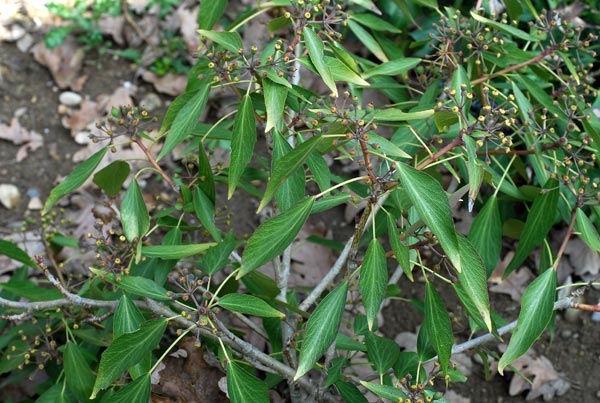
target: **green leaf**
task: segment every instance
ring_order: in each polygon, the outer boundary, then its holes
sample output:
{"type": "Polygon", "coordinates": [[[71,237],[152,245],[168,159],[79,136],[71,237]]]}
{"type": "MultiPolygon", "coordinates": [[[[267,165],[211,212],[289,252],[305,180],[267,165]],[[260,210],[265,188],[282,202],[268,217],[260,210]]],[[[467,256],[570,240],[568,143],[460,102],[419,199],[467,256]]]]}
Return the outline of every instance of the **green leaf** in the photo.
{"type": "Polygon", "coordinates": [[[396,223],[392,216],[389,213],[387,216],[388,218],[387,222],[388,228],[388,235],[394,256],[398,263],[401,267],[404,273],[408,278],[411,282],[414,281],[412,271],[412,267],[410,263],[409,252],[408,248],[401,240],[399,236],[398,231],[396,227],[396,223]]]}
{"type": "Polygon", "coordinates": [[[285,316],[283,313],[270,306],[268,303],[261,299],[251,295],[234,293],[230,294],[227,294],[219,299],[218,304],[222,307],[231,311],[236,312],[243,313],[260,317],[275,317],[284,318],[285,316]]]}
{"type": "Polygon", "coordinates": [[[172,299],[166,294],[168,294],[167,290],[155,283],[154,281],[144,277],[134,276],[120,276],[118,277],[105,277],[108,281],[116,285],[120,288],[135,295],[151,298],[156,300],[169,301],[172,299]]]}
{"type": "Polygon", "coordinates": [[[395,364],[400,354],[400,348],[396,342],[387,338],[377,336],[370,332],[366,334],[365,341],[370,362],[372,363],[379,374],[382,375],[395,364]]]}
{"type": "MultiPolygon", "coordinates": [[[[304,170],[300,169],[297,169],[292,172],[288,178],[284,180],[282,184],[275,193],[275,197],[279,211],[286,211],[305,196],[305,187],[306,179],[304,170]]],[[[272,168],[274,168],[279,160],[293,151],[293,149],[289,143],[277,131],[272,134],[273,139],[272,168]]]]}
{"type": "Polygon", "coordinates": [[[217,44],[237,55],[239,51],[243,49],[243,44],[240,36],[238,32],[229,32],[215,31],[204,29],[199,29],[198,32],[202,37],[205,37],[217,44]]]}
{"type": "Polygon", "coordinates": [[[398,109],[391,108],[377,111],[374,118],[378,121],[403,121],[420,120],[428,118],[434,115],[434,110],[430,109],[414,112],[404,112],[398,109]]]}
{"type": "Polygon", "coordinates": [[[385,31],[395,33],[401,33],[402,31],[392,24],[387,21],[372,14],[362,14],[352,13],[351,18],[355,20],[361,24],[373,30],[378,31],[385,31]]]}
{"type": "Polygon", "coordinates": [[[213,205],[215,205],[216,199],[216,191],[215,187],[214,178],[211,165],[205,150],[204,146],[201,142],[199,146],[198,161],[198,177],[200,180],[197,185],[211,201],[213,205]]]}
{"type": "Polygon", "coordinates": [[[345,281],[329,293],[322,301],[311,315],[306,325],[306,331],[299,357],[298,368],[293,380],[295,381],[311,370],[319,358],[324,352],[334,341],[338,332],[344,310],[348,288],[348,282],[345,281]]]}
{"type": "Polygon", "coordinates": [[[199,244],[173,245],[160,245],[142,246],[142,255],[149,257],[157,257],[163,259],[179,259],[203,253],[216,244],[217,243],[203,243],[199,244]]]}
{"type": "Polygon", "coordinates": [[[25,264],[33,268],[37,268],[36,262],[24,251],[12,242],[5,240],[0,240],[0,254],[1,254],[25,264]]]}
{"type": "Polygon", "coordinates": [[[269,403],[269,395],[267,383],[258,379],[257,377],[235,361],[229,361],[227,364],[227,390],[232,403],[269,403]]]}
{"type": "Polygon", "coordinates": [[[502,223],[498,206],[497,197],[494,195],[490,197],[481,210],[476,216],[471,226],[468,237],[471,242],[482,258],[486,268],[488,278],[497,265],[500,259],[502,244],[502,223]]]}
{"type": "Polygon", "coordinates": [[[87,401],[94,384],[95,377],[80,347],[72,342],[68,341],[64,351],[64,363],[65,379],[68,386],[78,400],[83,401],[87,401]]]}
{"type": "Polygon", "coordinates": [[[117,392],[110,396],[110,400],[105,401],[102,399],[102,403],[122,403],[143,402],[147,402],[150,400],[151,386],[151,374],[146,373],[125,386],[117,392]]]}
{"type": "Polygon", "coordinates": [[[92,174],[107,152],[108,148],[104,147],[75,168],[60,184],[53,188],[40,214],[44,215],[52,208],[57,201],[67,194],[79,188],[92,174]]]}
{"type": "Polygon", "coordinates": [[[374,56],[382,62],[388,62],[389,60],[387,56],[381,46],[370,33],[352,19],[347,20],[350,29],[356,36],[359,40],[374,56]]]}
{"type": "Polygon", "coordinates": [[[162,122],[161,127],[159,131],[160,136],[164,135],[172,126],[175,119],[183,107],[197,94],[197,90],[184,93],[175,98],[169,107],[162,122]]]}
{"type": "Polygon", "coordinates": [[[210,30],[223,14],[227,5],[228,0],[213,0],[211,1],[204,1],[200,3],[200,7],[198,15],[198,27],[201,29],[210,30]]]}
{"type": "Polygon", "coordinates": [[[460,255],[459,246],[450,208],[446,194],[439,183],[432,177],[405,164],[397,164],[398,171],[407,194],[422,219],[437,237],[443,249],[458,272],[462,270],[460,255]]]}
{"type": "Polygon", "coordinates": [[[600,252],[600,238],[596,229],[587,215],[579,208],[576,211],[576,219],[575,226],[576,230],[579,234],[580,238],[590,247],[590,249],[597,253],[600,252]]]}
{"type": "Polygon", "coordinates": [[[121,296],[121,297],[115,311],[113,325],[113,336],[115,339],[126,333],[130,333],[139,329],[142,322],[144,321],[144,317],[129,297],[125,294],[121,296]]]}
{"type": "Polygon", "coordinates": [[[151,351],[159,342],[163,335],[169,321],[163,317],[159,319],[150,320],[143,323],[138,331],[130,333],[126,333],[115,339],[113,342],[102,354],[98,370],[98,374],[90,398],[94,399],[99,391],[109,386],[113,380],[122,374],[126,369],[131,367],[143,360],[147,353],[151,351]]]}
{"type": "Polygon", "coordinates": [[[246,167],[252,158],[253,152],[257,137],[253,106],[250,96],[246,95],[243,99],[235,119],[232,137],[229,176],[228,198],[230,199],[246,167]]]}
{"type": "Polygon", "coordinates": [[[452,346],[454,342],[451,321],[448,313],[440,296],[431,282],[427,282],[426,286],[425,307],[425,314],[424,325],[428,336],[437,354],[441,369],[445,374],[447,371],[451,355],[452,346]]]}
{"type": "Polygon", "coordinates": [[[489,298],[487,288],[487,278],[486,271],[481,258],[474,247],[464,235],[458,234],[461,262],[463,269],[458,275],[458,279],[463,286],[464,290],[472,302],[485,324],[488,331],[492,332],[492,324],[491,319],[489,298]]]}
{"type": "Polygon", "coordinates": [[[186,102],[177,113],[167,136],[164,145],[157,158],[159,160],[172,151],[180,143],[191,135],[192,130],[196,125],[200,116],[204,109],[211,89],[210,81],[205,79],[200,82],[197,90],[191,95],[181,99],[186,102]]]}
{"type": "Polygon", "coordinates": [[[515,37],[527,41],[535,41],[536,39],[529,34],[515,27],[492,20],[489,19],[478,14],[474,11],[471,11],[472,18],[487,25],[497,29],[506,33],[513,37],[515,37]]]}
{"type": "Polygon", "coordinates": [[[554,219],[557,208],[560,191],[555,181],[550,180],[542,194],[535,199],[527,217],[527,220],[524,227],[514,256],[507,268],[503,277],[505,278],[514,270],[520,266],[534,249],[542,243],[554,223],[554,219]]]}
{"type": "Polygon", "coordinates": [[[219,271],[229,263],[229,258],[236,246],[235,234],[231,230],[221,242],[207,250],[205,255],[200,264],[201,270],[205,273],[211,275],[219,271]]]}
{"type": "Polygon", "coordinates": [[[328,166],[326,161],[318,151],[315,151],[309,155],[306,162],[309,169],[313,176],[313,179],[317,184],[319,188],[322,192],[327,190],[331,185],[331,174],[328,166]]]}
{"type": "Polygon", "coordinates": [[[311,211],[312,206],[314,202],[314,197],[307,197],[288,210],[260,225],[248,241],[242,257],[242,264],[237,279],[241,277],[269,261],[282,252],[286,247],[290,245],[304,224],[311,211]]]}
{"type": "Polygon", "coordinates": [[[303,28],[303,35],[310,59],[319,74],[325,83],[336,97],[338,94],[335,82],[330,68],[325,64],[324,57],[324,46],[323,42],[315,32],[308,25],[303,28]]]}
{"type": "Polygon", "coordinates": [[[556,292],[556,272],[551,269],[545,271],[528,286],[523,295],[521,303],[522,307],[518,317],[517,326],[512,336],[505,352],[500,359],[498,366],[499,373],[503,374],[504,368],[526,353],[535,341],[542,333],[549,323],[552,318],[556,292]]]}
{"type": "Polygon", "coordinates": [[[333,196],[326,196],[315,202],[311,211],[311,214],[313,214],[327,210],[339,205],[347,202],[351,198],[350,194],[346,193],[340,193],[333,196]]]}
{"type": "Polygon", "coordinates": [[[371,77],[380,75],[393,76],[401,75],[402,76],[406,75],[407,71],[417,66],[421,62],[421,58],[403,58],[383,63],[371,69],[367,70],[362,74],[363,78],[367,79],[371,77]]]}
{"type": "Polygon", "coordinates": [[[128,241],[133,242],[140,239],[145,235],[149,228],[150,222],[149,214],[139,186],[136,180],[133,180],[130,185],[123,199],[121,206],[121,220],[124,233],[128,241]]]}
{"type": "Polygon", "coordinates": [[[376,395],[385,399],[389,399],[395,402],[404,401],[403,399],[408,399],[408,395],[401,390],[391,386],[383,384],[376,384],[364,381],[359,381],[363,386],[376,395]]]}
{"type": "Polygon", "coordinates": [[[459,118],[459,114],[449,111],[435,111],[433,117],[434,115],[434,121],[437,128],[440,132],[446,130],[446,128],[458,122],[459,118]]]}
{"type": "Polygon", "coordinates": [[[309,156],[321,142],[323,137],[321,136],[315,136],[303,143],[299,144],[295,148],[285,155],[274,162],[270,179],[268,183],[262,199],[258,208],[259,213],[268,203],[275,194],[275,193],[288,177],[294,173],[306,161],[309,156]]]}
{"type": "Polygon", "coordinates": [[[282,121],[288,89],[285,86],[275,83],[267,78],[264,78],[262,82],[264,99],[266,109],[267,119],[265,130],[265,132],[268,132],[276,126],[277,122],[282,121]]]}
{"type": "Polygon", "coordinates": [[[193,195],[193,206],[196,215],[205,228],[217,242],[221,240],[221,233],[215,224],[215,210],[214,205],[210,199],[200,187],[196,187],[193,195]]]}
{"type": "Polygon", "coordinates": [[[360,278],[359,287],[366,313],[369,331],[373,329],[373,324],[376,319],[378,313],[386,291],[388,278],[387,265],[385,251],[377,239],[373,239],[370,243],[363,261],[360,273],[360,278]]]}
{"type": "Polygon", "coordinates": [[[438,4],[437,0],[411,0],[411,2],[417,4],[431,8],[436,9],[438,8],[438,4]]]}
{"type": "Polygon", "coordinates": [[[369,132],[369,145],[374,144],[378,146],[376,150],[377,152],[393,158],[413,158],[410,154],[407,153],[395,144],[387,139],[372,132],[369,132]]]}
{"type": "Polygon", "coordinates": [[[369,82],[363,79],[359,74],[354,71],[343,62],[336,57],[325,56],[324,61],[327,66],[330,70],[332,74],[334,81],[340,81],[366,87],[370,86],[369,82]]]}
{"type": "Polygon", "coordinates": [[[93,178],[93,182],[99,187],[105,191],[108,196],[116,196],[120,191],[123,184],[127,178],[130,172],[130,166],[126,161],[116,160],[96,173],[93,178]]]}

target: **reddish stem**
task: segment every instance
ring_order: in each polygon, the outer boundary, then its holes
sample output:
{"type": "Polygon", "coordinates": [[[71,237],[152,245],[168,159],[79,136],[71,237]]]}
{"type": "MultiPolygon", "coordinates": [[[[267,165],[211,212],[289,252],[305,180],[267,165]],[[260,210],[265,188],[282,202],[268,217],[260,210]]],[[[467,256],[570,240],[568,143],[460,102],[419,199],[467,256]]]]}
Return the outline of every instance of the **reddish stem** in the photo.
{"type": "Polygon", "coordinates": [[[143,143],[137,136],[132,136],[132,142],[134,142],[139,146],[146,156],[148,160],[151,164],[161,176],[169,185],[173,190],[178,190],[178,187],[172,180],[164,171],[158,164],[153,156],[148,149],[143,143]]]}

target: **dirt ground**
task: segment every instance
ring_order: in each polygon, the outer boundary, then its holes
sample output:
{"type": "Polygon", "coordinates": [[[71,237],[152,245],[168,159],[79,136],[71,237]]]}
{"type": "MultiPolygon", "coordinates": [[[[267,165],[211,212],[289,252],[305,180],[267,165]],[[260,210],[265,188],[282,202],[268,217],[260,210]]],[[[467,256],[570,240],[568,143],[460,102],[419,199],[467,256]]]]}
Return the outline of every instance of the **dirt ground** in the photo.
{"type": "MultiPolygon", "coordinates": [[[[8,210],[0,206],[0,237],[20,227],[21,220],[28,215],[35,216],[37,212],[27,210],[28,192],[36,190],[44,202],[58,178],[69,173],[74,166],[71,156],[83,147],[75,143],[68,130],[62,126],[57,112],[59,92],[46,68],[36,63],[30,53],[23,53],[12,44],[0,43],[0,122],[8,125],[17,110],[22,110],[19,121],[22,126],[43,135],[44,145],[19,163],[14,158],[19,146],[0,139],[0,183],[13,183],[19,188],[22,198],[15,208],[8,210]]],[[[535,351],[549,358],[557,372],[562,373],[571,386],[566,394],[553,400],[557,402],[591,403],[600,401],[600,323],[592,321],[589,314],[584,313],[567,321],[562,313],[557,316],[555,337],[551,339],[547,333],[535,345],[535,351]]],[[[128,81],[140,87],[137,97],[142,97],[153,90],[151,86],[136,79],[135,67],[124,61],[88,53],[84,63],[84,72],[89,78],[81,92],[93,98],[128,81]]],[[[496,373],[490,381],[485,380],[482,366],[475,363],[468,381],[463,384],[452,384],[451,389],[468,400],[454,399],[453,403],[469,402],[476,403],[516,403],[525,402],[526,392],[516,396],[508,396],[510,380],[514,375],[510,372],[503,378],[496,373]]],[[[393,338],[403,332],[414,332],[416,325],[421,322],[421,314],[408,303],[396,301],[384,311],[386,336],[393,338]]],[[[242,233],[252,231],[256,224],[256,218],[253,214],[254,205],[246,200],[234,200],[228,209],[236,213],[235,228],[242,233]]],[[[496,310],[507,320],[513,320],[517,318],[516,304],[506,296],[494,294],[492,298],[496,310]]],[[[468,336],[465,324],[457,321],[456,341],[464,341],[468,336]]],[[[459,319],[462,313],[456,299],[446,299],[447,305],[459,319]]],[[[425,287],[411,287],[406,279],[401,279],[400,288],[412,293],[425,287]]],[[[406,297],[423,298],[418,293],[406,297]]],[[[543,401],[541,397],[534,401],[543,401]]],[[[337,228],[332,228],[334,235],[337,228]]]]}

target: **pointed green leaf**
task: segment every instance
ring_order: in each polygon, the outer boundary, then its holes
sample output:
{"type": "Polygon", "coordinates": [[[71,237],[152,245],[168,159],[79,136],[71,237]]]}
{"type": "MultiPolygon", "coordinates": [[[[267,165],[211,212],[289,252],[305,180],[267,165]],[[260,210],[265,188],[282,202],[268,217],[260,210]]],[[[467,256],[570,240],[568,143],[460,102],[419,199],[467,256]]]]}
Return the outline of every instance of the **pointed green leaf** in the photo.
{"type": "Polygon", "coordinates": [[[311,214],[313,214],[327,210],[339,205],[347,202],[351,198],[350,194],[344,193],[340,193],[333,196],[326,196],[315,202],[311,211],[311,214]]]}
{"type": "Polygon", "coordinates": [[[346,301],[349,282],[345,281],[326,296],[311,315],[306,325],[306,331],[299,357],[298,368],[293,380],[295,381],[311,370],[317,361],[324,352],[334,341],[339,329],[346,301]]]}
{"type": "Polygon", "coordinates": [[[113,336],[115,339],[125,333],[130,333],[139,329],[142,322],[145,320],[143,315],[128,296],[124,293],[121,297],[115,311],[113,325],[113,336]]]}
{"type": "Polygon", "coordinates": [[[312,206],[314,202],[314,197],[307,197],[288,210],[260,225],[248,241],[242,257],[242,265],[237,278],[241,277],[269,261],[282,252],[286,247],[290,245],[304,224],[311,211],[312,206]]]}
{"type": "Polygon", "coordinates": [[[37,265],[33,259],[24,251],[12,242],[5,240],[0,240],[0,254],[25,264],[33,268],[37,268],[37,265]]]}
{"type": "Polygon", "coordinates": [[[402,75],[400,76],[406,75],[407,71],[417,66],[421,62],[421,58],[403,58],[383,63],[371,69],[367,70],[362,74],[363,78],[367,79],[374,76],[381,75],[393,76],[402,75]]]}
{"type": "Polygon", "coordinates": [[[481,210],[476,216],[471,226],[468,237],[471,242],[482,258],[486,268],[488,278],[497,265],[500,259],[502,244],[502,224],[496,196],[494,195],[490,197],[481,210]]]}
{"type": "Polygon", "coordinates": [[[139,330],[131,333],[126,333],[115,339],[111,345],[102,353],[97,376],[90,399],[94,399],[99,391],[109,386],[115,378],[119,376],[128,368],[132,367],[143,359],[147,353],[151,351],[159,342],[163,335],[169,321],[163,317],[159,319],[150,320],[142,324],[139,330]]]}
{"type": "Polygon", "coordinates": [[[486,325],[487,330],[491,332],[492,327],[489,298],[487,288],[487,280],[486,271],[481,258],[474,247],[464,235],[458,234],[461,262],[463,269],[458,275],[459,282],[463,285],[463,288],[475,307],[481,318],[486,325]]]}
{"type": "Polygon", "coordinates": [[[382,375],[386,373],[388,369],[392,368],[400,354],[400,348],[396,342],[387,338],[377,336],[371,332],[366,334],[365,341],[370,362],[372,363],[379,374],[382,375]]]}
{"type": "Polygon", "coordinates": [[[446,374],[450,362],[451,352],[454,341],[451,322],[448,312],[440,296],[431,282],[427,282],[426,286],[425,307],[425,315],[424,324],[428,336],[437,354],[442,371],[446,374]]]}
{"type": "Polygon", "coordinates": [[[284,108],[288,90],[285,86],[275,83],[266,77],[262,82],[263,86],[264,100],[266,109],[267,119],[265,130],[265,132],[269,132],[272,128],[276,127],[277,122],[282,121],[284,108]]]}
{"type": "MultiPolygon", "coordinates": [[[[306,179],[304,170],[300,169],[297,169],[291,172],[289,177],[285,179],[275,194],[277,205],[280,211],[286,211],[305,196],[305,185],[306,179]]],[[[286,139],[284,139],[276,130],[273,135],[272,169],[274,168],[279,160],[293,151],[293,149],[286,139]]]]}
{"type": "Polygon", "coordinates": [[[377,111],[374,118],[378,121],[403,121],[420,120],[428,118],[434,115],[434,109],[429,109],[421,111],[411,112],[405,112],[398,109],[391,108],[377,111]]]}
{"type": "Polygon", "coordinates": [[[465,308],[468,316],[474,323],[476,327],[471,325],[471,330],[473,333],[480,329],[487,331],[488,325],[484,322],[479,313],[477,308],[474,304],[470,297],[461,283],[453,283],[452,285],[460,301],[465,308]]]}
{"type": "Polygon", "coordinates": [[[556,293],[556,272],[551,269],[547,269],[527,287],[521,301],[521,310],[518,317],[517,326],[512,336],[505,352],[500,359],[498,366],[499,373],[503,374],[504,368],[526,353],[535,341],[549,324],[552,317],[556,293]]]}
{"type": "Polygon", "coordinates": [[[399,173],[405,190],[420,216],[436,236],[445,252],[458,272],[462,271],[461,267],[459,247],[457,237],[447,196],[438,181],[427,174],[419,171],[405,164],[397,164],[398,173],[399,173]]]}
{"type": "Polygon", "coordinates": [[[211,201],[213,205],[215,205],[216,199],[216,192],[213,173],[212,168],[204,147],[204,143],[199,145],[198,162],[198,177],[200,180],[198,183],[198,187],[202,189],[204,193],[211,201]]]}
{"type": "MultiPolygon", "coordinates": [[[[146,373],[123,387],[118,392],[114,393],[106,403],[121,403],[144,402],[150,401],[151,385],[151,374],[146,373]]],[[[104,398],[101,402],[104,403],[104,398]]]]}
{"type": "Polygon", "coordinates": [[[69,341],[66,345],[64,353],[64,363],[65,379],[69,388],[78,400],[83,401],[87,401],[94,384],[95,377],[82,351],[80,346],[69,341]]]}
{"type": "Polygon", "coordinates": [[[395,33],[401,33],[402,31],[394,25],[383,19],[375,16],[374,14],[368,13],[363,14],[353,13],[350,17],[355,20],[361,24],[373,30],[378,31],[385,31],[395,33]]]}
{"type": "Polygon", "coordinates": [[[236,244],[235,236],[232,230],[230,231],[221,242],[207,250],[205,255],[200,264],[201,270],[205,273],[211,275],[223,269],[229,262],[229,258],[232,252],[235,250],[236,244]]]}
{"type": "Polygon", "coordinates": [[[96,173],[93,178],[93,182],[99,187],[105,191],[108,196],[116,196],[120,191],[123,184],[129,175],[130,171],[130,166],[126,161],[116,160],[96,173]]]}
{"type": "Polygon", "coordinates": [[[527,220],[521,234],[518,245],[513,258],[505,271],[504,279],[514,270],[520,266],[534,249],[541,244],[551,228],[554,222],[555,213],[557,210],[558,201],[560,190],[552,180],[542,194],[535,199],[527,217],[527,220]],[[551,188],[551,190],[546,189],[551,188]]]}
{"type": "Polygon", "coordinates": [[[197,94],[196,90],[192,91],[189,91],[182,94],[175,98],[169,107],[164,117],[159,132],[160,137],[170,130],[175,119],[183,107],[197,94]]]}
{"type": "Polygon", "coordinates": [[[579,207],[576,211],[576,219],[575,226],[576,230],[583,241],[595,252],[600,252],[600,238],[598,232],[589,218],[579,207]]]}
{"type": "Polygon", "coordinates": [[[151,298],[157,300],[167,301],[172,299],[168,295],[168,291],[154,282],[154,281],[144,277],[134,276],[119,276],[115,277],[107,277],[107,280],[116,285],[120,288],[135,295],[151,298]]]}
{"type": "Polygon", "coordinates": [[[321,192],[322,191],[326,191],[331,185],[331,174],[328,166],[326,161],[318,151],[313,151],[309,156],[306,162],[309,169],[312,174],[314,180],[317,184],[321,192]]]}
{"type": "Polygon", "coordinates": [[[303,28],[303,35],[310,59],[314,66],[326,85],[327,85],[333,94],[337,97],[338,92],[336,86],[331,70],[325,63],[324,58],[324,46],[323,42],[315,32],[308,25],[303,28]]]}
{"type": "Polygon", "coordinates": [[[257,377],[235,361],[229,361],[227,365],[227,390],[232,403],[269,403],[269,395],[267,383],[258,379],[257,377]]]}
{"type": "Polygon", "coordinates": [[[517,28],[510,25],[505,24],[489,19],[478,14],[474,11],[471,11],[472,18],[487,25],[500,30],[514,37],[521,39],[525,41],[535,41],[536,38],[525,32],[517,28]]]}
{"type": "Polygon", "coordinates": [[[200,187],[196,187],[193,194],[193,206],[196,215],[205,228],[217,242],[221,240],[221,233],[215,224],[215,212],[213,203],[200,187]]]}
{"type": "Polygon", "coordinates": [[[213,0],[209,1],[202,1],[200,4],[200,8],[198,14],[198,27],[201,29],[210,30],[215,24],[223,14],[227,5],[228,0],[213,0]]]}
{"type": "Polygon", "coordinates": [[[378,59],[382,62],[388,62],[389,60],[387,56],[381,46],[371,34],[360,25],[350,18],[348,21],[348,26],[350,29],[356,36],[363,45],[378,59]]]}
{"type": "Polygon", "coordinates": [[[250,96],[246,94],[241,103],[240,108],[236,116],[232,135],[229,179],[228,198],[231,198],[244,170],[252,158],[253,152],[257,137],[253,106],[250,96]]]}
{"type": "Polygon", "coordinates": [[[275,317],[284,318],[285,315],[271,306],[263,300],[254,296],[245,294],[234,293],[230,294],[227,294],[220,298],[217,304],[228,310],[235,312],[243,313],[260,317],[275,317]]]}
{"type": "Polygon", "coordinates": [[[166,138],[164,145],[157,158],[159,160],[169,153],[179,144],[191,135],[192,130],[198,122],[198,120],[205,107],[211,87],[209,79],[203,79],[200,83],[198,88],[181,108],[175,117],[172,125],[166,138]]]}
{"type": "Polygon", "coordinates": [[[239,32],[232,32],[214,31],[203,29],[199,29],[198,32],[202,37],[205,37],[217,44],[237,55],[239,51],[243,49],[243,44],[239,32]]]}
{"type": "Polygon", "coordinates": [[[370,86],[370,83],[362,78],[359,74],[354,71],[343,62],[335,57],[325,56],[324,61],[327,66],[330,70],[332,74],[334,81],[340,81],[366,87],[370,86]]]}
{"type": "Polygon", "coordinates": [[[289,176],[293,174],[305,162],[308,157],[322,141],[322,136],[316,136],[297,146],[287,154],[274,162],[271,176],[258,209],[258,213],[264,208],[274,195],[277,190],[289,176]]]}
{"type": "Polygon", "coordinates": [[[381,306],[387,286],[388,278],[387,265],[385,251],[377,239],[373,239],[370,243],[361,267],[359,287],[366,313],[369,330],[373,330],[373,325],[381,306]]]}
{"type": "Polygon", "coordinates": [[[411,282],[414,281],[412,271],[412,267],[410,263],[409,250],[408,248],[401,240],[397,230],[395,221],[390,214],[387,214],[388,219],[387,223],[388,227],[388,235],[394,256],[398,263],[401,267],[404,273],[408,278],[411,282]]]}
{"type": "Polygon", "coordinates": [[[75,168],[60,184],[53,188],[45,204],[41,214],[44,215],[52,208],[57,201],[67,194],[79,188],[92,174],[107,152],[108,148],[104,147],[75,168]]]}
{"type": "Polygon", "coordinates": [[[362,385],[370,391],[376,395],[385,399],[389,399],[392,401],[397,402],[404,401],[404,399],[408,399],[408,395],[401,390],[397,388],[388,385],[382,384],[376,384],[364,381],[360,381],[361,385],[362,385]]]}
{"type": "Polygon", "coordinates": [[[204,243],[200,244],[170,245],[160,245],[142,246],[142,255],[148,257],[157,257],[163,259],[179,259],[203,253],[216,244],[214,243],[204,243]]]}
{"type": "Polygon", "coordinates": [[[121,220],[124,233],[128,241],[133,242],[140,239],[145,235],[149,228],[150,220],[147,208],[137,181],[133,179],[123,199],[121,206],[121,220]]]}
{"type": "Polygon", "coordinates": [[[376,151],[394,159],[398,158],[412,158],[412,156],[403,150],[395,144],[387,139],[372,132],[369,132],[369,143],[377,145],[376,151]]]}

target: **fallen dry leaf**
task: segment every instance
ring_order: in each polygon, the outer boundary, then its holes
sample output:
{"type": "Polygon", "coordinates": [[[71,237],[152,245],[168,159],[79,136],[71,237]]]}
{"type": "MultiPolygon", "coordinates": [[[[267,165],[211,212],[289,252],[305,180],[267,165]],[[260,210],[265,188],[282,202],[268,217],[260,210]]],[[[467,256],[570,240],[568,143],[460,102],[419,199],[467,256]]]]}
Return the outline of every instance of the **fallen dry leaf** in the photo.
{"type": "Polygon", "coordinates": [[[490,288],[490,292],[509,294],[512,300],[519,302],[525,290],[533,276],[532,272],[527,268],[524,267],[510,274],[504,281],[501,276],[497,277],[492,276],[489,281],[493,284],[490,288]]]}
{"type": "Polygon", "coordinates": [[[589,248],[580,238],[574,238],[569,241],[565,250],[564,254],[568,256],[571,264],[574,268],[574,273],[586,281],[594,280],[598,276],[600,268],[600,256],[589,248]]]}
{"type": "Polygon", "coordinates": [[[179,95],[184,92],[187,84],[187,76],[185,75],[169,73],[161,77],[150,71],[147,70],[142,73],[142,78],[153,85],[157,91],[168,95],[175,96],[179,95]]]}
{"type": "Polygon", "coordinates": [[[176,14],[179,19],[180,31],[184,41],[187,46],[187,50],[189,55],[197,53],[200,43],[200,39],[197,31],[198,27],[198,18],[199,6],[197,6],[192,9],[187,8],[184,3],[177,8],[176,14]]]}
{"type": "Polygon", "coordinates": [[[30,131],[21,126],[16,116],[12,118],[9,126],[0,123],[0,139],[11,141],[14,145],[22,145],[17,151],[15,158],[17,162],[24,160],[27,156],[29,152],[35,151],[43,145],[43,139],[42,135],[34,131],[30,131]]]}
{"type": "Polygon", "coordinates": [[[62,44],[53,49],[48,49],[43,40],[36,44],[31,50],[36,61],[49,69],[57,86],[62,89],[70,88],[76,91],[81,91],[88,76],[81,76],[80,73],[85,54],[83,48],[79,47],[75,39],[68,36],[62,44]]]}
{"type": "Polygon", "coordinates": [[[563,374],[557,372],[550,361],[543,354],[535,358],[531,352],[512,363],[513,367],[533,382],[531,384],[516,374],[512,378],[509,388],[509,395],[514,396],[523,392],[529,390],[525,400],[533,400],[541,396],[543,397],[544,401],[549,401],[555,397],[564,395],[570,387],[570,383],[565,378],[563,374]]]}
{"type": "Polygon", "coordinates": [[[325,237],[325,226],[322,222],[321,225],[313,226],[305,225],[299,234],[299,240],[292,248],[292,252],[291,256],[292,260],[290,276],[288,285],[291,287],[306,286],[314,287],[326,274],[335,260],[331,249],[325,246],[312,242],[306,240],[309,236],[314,235],[321,237],[325,237]]]}
{"type": "Polygon", "coordinates": [[[121,46],[125,44],[125,41],[123,32],[126,21],[125,17],[122,15],[115,16],[109,15],[102,15],[98,21],[98,28],[102,33],[106,35],[110,35],[117,44],[121,46]]]}

